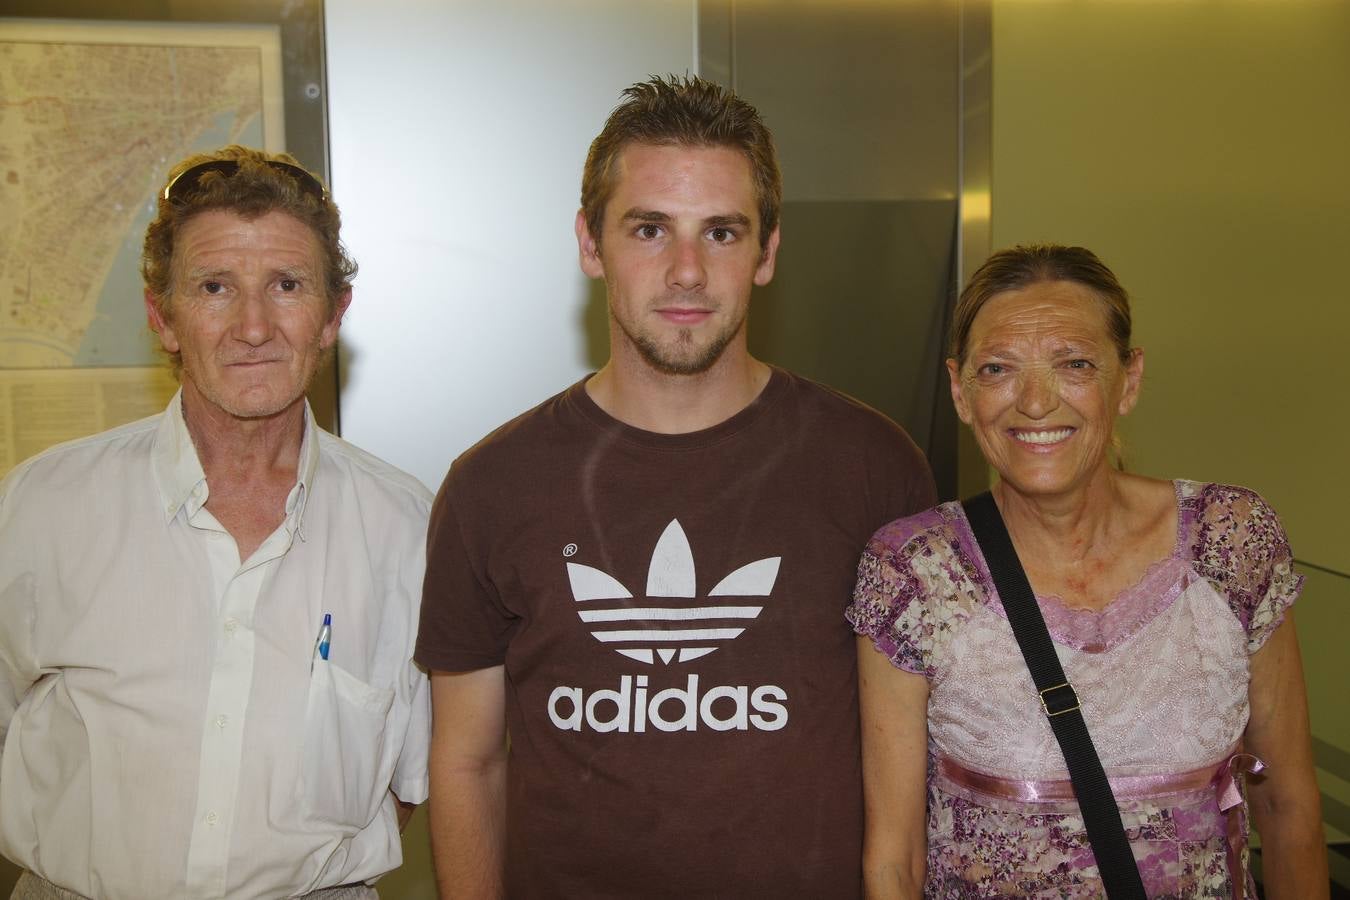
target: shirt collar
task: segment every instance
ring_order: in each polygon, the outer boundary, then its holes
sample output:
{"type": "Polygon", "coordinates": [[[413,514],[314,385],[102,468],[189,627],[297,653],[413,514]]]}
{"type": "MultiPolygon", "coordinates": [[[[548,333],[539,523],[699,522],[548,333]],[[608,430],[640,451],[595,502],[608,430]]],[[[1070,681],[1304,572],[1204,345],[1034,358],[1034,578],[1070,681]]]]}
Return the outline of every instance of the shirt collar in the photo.
{"type": "Polygon", "coordinates": [[[296,485],[287,497],[286,506],[287,517],[295,522],[295,527],[303,541],[304,537],[302,530],[304,513],[312,490],[313,480],[318,470],[319,454],[317,428],[307,398],[304,407],[304,432],[299,455],[298,476],[296,485]]]}
{"type": "MultiPolygon", "coordinates": [[[[153,443],[152,456],[154,472],[166,521],[172,520],[185,505],[190,517],[204,506],[209,495],[205,474],[184,420],[182,409],[182,392],[181,387],[170,402],[158,426],[153,443]]],[[[288,520],[293,519],[297,530],[301,526],[307,499],[318,467],[319,451],[312,411],[306,399],[304,410],[304,434],[300,450],[297,483],[288,495],[285,508],[288,520]]]]}

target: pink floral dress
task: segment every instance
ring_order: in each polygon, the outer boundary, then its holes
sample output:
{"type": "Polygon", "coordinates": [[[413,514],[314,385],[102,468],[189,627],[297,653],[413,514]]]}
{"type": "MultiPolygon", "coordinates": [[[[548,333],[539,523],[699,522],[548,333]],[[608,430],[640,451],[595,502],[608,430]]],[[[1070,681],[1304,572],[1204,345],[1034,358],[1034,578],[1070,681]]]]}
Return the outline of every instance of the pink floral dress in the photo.
{"type": "MultiPolygon", "coordinates": [[[[1255,898],[1247,875],[1235,891],[1229,871],[1245,871],[1246,827],[1240,804],[1231,815],[1220,810],[1219,774],[1238,750],[1248,718],[1249,656],[1266,642],[1302,589],[1285,535],[1273,510],[1252,491],[1226,485],[1177,481],[1178,531],[1174,550],[1099,612],[1071,609],[1052,596],[1037,599],[1121,807],[1122,818],[1150,898],[1255,898]]],[[[929,679],[927,898],[1100,897],[1104,893],[1076,804],[1048,788],[1067,785],[1068,772],[960,504],[950,503],[881,528],[864,552],[848,621],[897,667],[929,679]]]]}

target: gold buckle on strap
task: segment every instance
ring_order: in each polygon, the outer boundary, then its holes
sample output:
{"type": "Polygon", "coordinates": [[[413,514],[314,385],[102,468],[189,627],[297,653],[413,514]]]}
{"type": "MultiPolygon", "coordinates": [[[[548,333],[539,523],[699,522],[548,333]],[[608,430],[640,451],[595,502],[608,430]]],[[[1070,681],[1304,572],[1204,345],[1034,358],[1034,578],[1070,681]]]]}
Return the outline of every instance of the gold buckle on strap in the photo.
{"type": "Polygon", "coordinates": [[[1053,717],[1065,714],[1080,709],[1080,704],[1075,692],[1070,684],[1066,682],[1046,689],[1039,692],[1041,704],[1047,717],[1053,717]]]}

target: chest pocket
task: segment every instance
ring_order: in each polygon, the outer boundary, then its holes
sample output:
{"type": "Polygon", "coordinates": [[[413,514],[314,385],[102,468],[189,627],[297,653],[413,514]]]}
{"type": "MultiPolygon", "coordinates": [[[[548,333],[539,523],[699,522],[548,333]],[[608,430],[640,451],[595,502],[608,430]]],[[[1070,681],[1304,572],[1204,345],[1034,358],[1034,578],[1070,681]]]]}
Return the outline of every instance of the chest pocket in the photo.
{"type": "Polygon", "coordinates": [[[311,676],[306,713],[302,782],[303,800],[311,817],[331,824],[352,836],[373,821],[389,788],[394,756],[386,751],[385,734],[394,691],[370,686],[328,661],[316,658],[311,676]]]}

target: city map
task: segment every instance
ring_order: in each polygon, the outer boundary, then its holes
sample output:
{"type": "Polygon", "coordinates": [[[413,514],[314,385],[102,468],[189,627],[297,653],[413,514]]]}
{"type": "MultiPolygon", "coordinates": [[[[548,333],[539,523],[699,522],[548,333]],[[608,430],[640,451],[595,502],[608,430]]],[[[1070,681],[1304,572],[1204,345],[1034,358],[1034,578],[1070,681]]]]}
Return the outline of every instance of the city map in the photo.
{"type": "Polygon", "coordinates": [[[182,157],[235,142],[278,150],[281,137],[279,36],[274,26],[189,26],[0,20],[0,476],[31,454],[55,443],[148,415],[161,409],[177,387],[145,319],[139,265],[142,240],[168,169],[182,157]]]}

